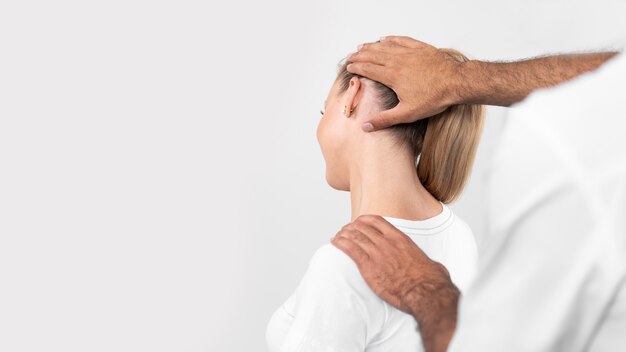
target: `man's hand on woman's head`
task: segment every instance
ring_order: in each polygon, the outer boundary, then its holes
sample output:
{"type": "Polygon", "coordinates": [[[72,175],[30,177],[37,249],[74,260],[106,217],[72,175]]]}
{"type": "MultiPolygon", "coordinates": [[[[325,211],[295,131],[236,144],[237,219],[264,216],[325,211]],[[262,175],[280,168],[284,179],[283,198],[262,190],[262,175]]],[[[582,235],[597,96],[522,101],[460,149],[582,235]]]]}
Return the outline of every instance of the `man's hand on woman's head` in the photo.
{"type": "Polygon", "coordinates": [[[348,71],[381,82],[394,90],[399,99],[399,103],[395,108],[381,112],[363,124],[363,130],[370,131],[377,130],[401,123],[407,123],[435,115],[453,104],[477,104],[503,106],[508,106],[521,101],[536,89],[552,87],[598,67],[618,53],[608,52],[552,55],[512,62],[486,62],[475,60],[464,62],[456,60],[444,49],[440,49],[408,37],[392,36],[383,38],[379,42],[363,44],[357,52],[348,57],[348,71]]]}
{"type": "Polygon", "coordinates": [[[444,351],[453,335],[456,324],[457,306],[460,292],[452,282],[446,268],[441,264],[431,260],[411,239],[380,216],[366,215],[359,217],[353,222],[343,227],[330,242],[343,251],[355,261],[363,278],[374,292],[394,307],[414,316],[418,323],[426,351],[444,351]]]}
{"type": "Polygon", "coordinates": [[[387,85],[395,91],[400,101],[396,107],[390,110],[384,111],[373,117],[362,126],[365,131],[373,131],[389,127],[396,124],[412,122],[435,115],[443,111],[449,106],[459,102],[454,86],[460,75],[460,67],[461,63],[445,52],[430,45],[408,37],[392,36],[382,38],[379,42],[364,44],[358,50],[347,58],[350,63],[347,68],[349,72],[364,76],[387,85]]]}

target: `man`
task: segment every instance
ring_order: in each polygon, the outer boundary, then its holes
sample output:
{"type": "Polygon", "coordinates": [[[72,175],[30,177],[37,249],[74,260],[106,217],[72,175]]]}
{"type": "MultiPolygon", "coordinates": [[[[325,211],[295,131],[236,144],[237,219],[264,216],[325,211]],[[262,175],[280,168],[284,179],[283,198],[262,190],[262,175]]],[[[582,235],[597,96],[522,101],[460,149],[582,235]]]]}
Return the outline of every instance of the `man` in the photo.
{"type": "Polygon", "coordinates": [[[436,48],[407,37],[387,37],[378,42],[364,45],[350,57],[349,71],[381,82],[393,88],[401,102],[396,108],[382,113],[363,125],[364,131],[375,131],[393,125],[431,116],[454,104],[469,103],[508,106],[518,102],[508,119],[492,168],[487,200],[490,240],[481,256],[478,277],[462,298],[443,266],[431,260],[406,236],[379,216],[363,216],[345,227],[330,241],[353,259],[370,287],[392,305],[414,316],[418,323],[426,351],[597,351],[626,350],[626,145],[626,55],[613,53],[558,55],[510,63],[493,63],[474,61],[460,65],[436,48]],[[562,84],[556,88],[533,91],[562,84]]]}

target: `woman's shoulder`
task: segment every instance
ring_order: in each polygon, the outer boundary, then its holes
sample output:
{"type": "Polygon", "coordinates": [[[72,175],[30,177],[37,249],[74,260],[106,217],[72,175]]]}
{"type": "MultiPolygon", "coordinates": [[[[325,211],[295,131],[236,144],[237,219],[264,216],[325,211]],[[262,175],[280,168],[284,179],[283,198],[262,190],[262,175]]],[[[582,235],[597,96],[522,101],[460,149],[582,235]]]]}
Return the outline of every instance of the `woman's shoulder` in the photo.
{"type": "Polygon", "coordinates": [[[448,269],[452,278],[455,283],[462,291],[467,288],[474,277],[476,273],[478,258],[478,250],[474,234],[471,228],[462,218],[455,214],[452,222],[446,230],[448,233],[446,237],[446,255],[446,259],[444,264],[448,269]]]}
{"type": "Polygon", "coordinates": [[[473,232],[471,228],[466,221],[457,215],[458,214],[452,213],[452,220],[450,225],[447,229],[449,232],[449,238],[453,239],[471,247],[475,247],[475,237],[473,232]]]}
{"type": "MultiPolygon", "coordinates": [[[[355,283],[359,283],[363,281],[355,262],[345,253],[330,243],[326,243],[318,248],[314,253],[309,262],[307,274],[314,275],[319,275],[323,278],[329,278],[340,279],[343,281],[349,281],[355,283]]],[[[358,284],[356,288],[361,287],[358,284]]]]}
{"type": "Polygon", "coordinates": [[[383,302],[381,298],[373,292],[363,278],[355,262],[346,254],[341,250],[329,243],[327,243],[318,248],[310,259],[305,278],[309,287],[314,286],[316,290],[323,290],[327,292],[333,292],[337,294],[351,296],[361,301],[371,309],[382,307],[383,302]]]}
{"type": "Polygon", "coordinates": [[[303,310],[310,309],[319,313],[325,311],[342,312],[351,314],[368,324],[368,336],[380,330],[387,319],[387,311],[383,300],[375,294],[363,279],[354,261],[346,254],[332,244],[327,243],[318,248],[311,258],[305,274],[294,296],[295,311],[296,315],[303,310]]]}

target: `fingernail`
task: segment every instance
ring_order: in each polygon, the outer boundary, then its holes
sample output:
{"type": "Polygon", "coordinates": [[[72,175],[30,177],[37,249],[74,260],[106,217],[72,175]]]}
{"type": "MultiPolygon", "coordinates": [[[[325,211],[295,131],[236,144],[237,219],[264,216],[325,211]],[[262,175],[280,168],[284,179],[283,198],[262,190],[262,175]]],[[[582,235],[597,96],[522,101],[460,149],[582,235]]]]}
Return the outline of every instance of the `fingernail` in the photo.
{"type": "Polygon", "coordinates": [[[359,44],[357,47],[357,51],[360,51],[363,46],[363,44],[359,44]]]}
{"type": "Polygon", "coordinates": [[[380,37],[379,41],[382,41],[386,39],[386,36],[381,36],[383,37],[380,37]]]}
{"type": "Polygon", "coordinates": [[[348,64],[346,67],[347,70],[350,71],[350,69],[352,65],[353,64],[348,64]]]}
{"type": "Polygon", "coordinates": [[[368,122],[362,125],[362,129],[366,132],[370,132],[374,130],[374,128],[372,124],[368,122]]]}

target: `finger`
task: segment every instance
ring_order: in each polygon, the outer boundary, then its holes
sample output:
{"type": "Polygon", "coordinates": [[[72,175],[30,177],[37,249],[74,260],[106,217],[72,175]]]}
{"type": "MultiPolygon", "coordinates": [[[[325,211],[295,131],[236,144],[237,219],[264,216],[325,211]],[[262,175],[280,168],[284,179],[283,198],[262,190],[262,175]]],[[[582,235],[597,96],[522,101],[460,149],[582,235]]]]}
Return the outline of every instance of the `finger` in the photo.
{"type": "Polygon", "coordinates": [[[377,246],[377,248],[381,248],[385,245],[387,241],[385,238],[383,233],[379,231],[374,227],[367,223],[361,222],[356,221],[350,224],[350,225],[353,230],[358,232],[364,236],[377,246]]]}
{"type": "MultiPolygon", "coordinates": [[[[410,247],[412,252],[418,254],[424,258],[429,258],[427,254],[407,235],[401,231],[382,217],[377,215],[362,215],[354,221],[362,222],[375,228],[382,233],[384,238],[388,241],[389,245],[393,248],[391,253],[406,252],[408,247],[410,247]]],[[[377,252],[372,251],[369,255],[371,261],[381,257],[381,250],[377,252]]],[[[379,248],[387,248],[386,246],[382,246],[379,248]]],[[[383,252],[382,255],[390,252],[383,252]]]]}
{"type": "Polygon", "coordinates": [[[351,225],[355,230],[359,232],[364,236],[368,238],[375,246],[368,253],[370,258],[374,258],[390,256],[394,255],[397,246],[393,243],[394,239],[386,238],[384,234],[369,224],[362,222],[358,222],[354,221],[351,225]]]}
{"type": "Polygon", "coordinates": [[[349,56],[348,61],[353,62],[351,63],[360,62],[369,63],[378,65],[385,66],[390,64],[393,57],[389,54],[384,52],[372,50],[363,50],[349,56]]]}
{"type": "Polygon", "coordinates": [[[377,215],[360,215],[354,222],[356,226],[369,227],[381,234],[382,237],[389,241],[397,241],[402,239],[406,239],[409,237],[382,217],[377,215]]]}
{"type": "MultiPolygon", "coordinates": [[[[425,257],[428,258],[424,251],[418,246],[415,243],[410,237],[380,216],[374,215],[366,215],[358,217],[356,221],[361,222],[377,229],[388,242],[392,246],[394,247],[394,251],[410,246],[415,251],[425,257]]],[[[373,252],[369,254],[371,259],[378,258],[379,253],[373,252]]],[[[381,246],[381,248],[386,248],[385,246],[381,246]]]]}
{"type": "Polygon", "coordinates": [[[383,129],[402,123],[409,123],[419,120],[402,102],[394,108],[380,112],[372,117],[367,121],[363,123],[362,128],[365,132],[371,132],[383,129]]]}
{"type": "Polygon", "coordinates": [[[389,42],[397,44],[403,46],[413,48],[421,48],[427,46],[431,46],[428,44],[409,37],[407,36],[386,36],[388,37],[381,38],[381,42],[389,42]]]}
{"type": "Polygon", "coordinates": [[[359,244],[353,241],[342,236],[336,236],[330,241],[333,245],[341,250],[351,258],[359,267],[368,262],[370,259],[369,255],[361,248],[359,244]]]}
{"type": "Polygon", "coordinates": [[[339,232],[335,237],[344,237],[350,239],[359,244],[362,249],[371,256],[376,250],[377,246],[370,238],[366,236],[361,232],[352,228],[347,228],[349,229],[344,229],[339,232]]]}
{"type": "Polygon", "coordinates": [[[390,41],[380,42],[367,43],[361,44],[358,48],[357,52],[367,51],[369,50],[376,51],[380,51],[390,53],[395,53],[404,52],[409,48],[390,41]]]}
{"type": "Polygon", "coordinates": [[[384,66],[379,65],[365,62],[358,62],[347,65],[348,72],[359,75],[384,84],[389,85],[388,70],[389,69],[384,66]]]}

